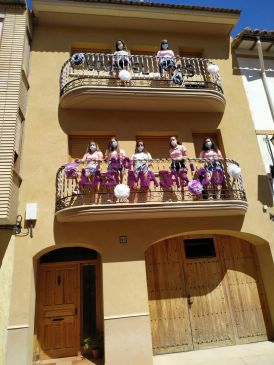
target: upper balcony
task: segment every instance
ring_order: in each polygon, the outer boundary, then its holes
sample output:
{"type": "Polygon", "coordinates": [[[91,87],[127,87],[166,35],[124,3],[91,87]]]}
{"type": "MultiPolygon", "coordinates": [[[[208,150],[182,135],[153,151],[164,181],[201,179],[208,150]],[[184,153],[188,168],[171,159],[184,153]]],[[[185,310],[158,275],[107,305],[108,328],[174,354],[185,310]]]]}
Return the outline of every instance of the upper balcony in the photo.
{"type": "Polygon", "coordinates": [[[175,66],[160,73],[158,57],[145,55],[130,55],[128,65],[123,66],[123,61],[118,64],[113,54],[97,53],[80,53],[67,60],[62,68],[60,78],[60,104],[61,108],[76,109],[130,110],[169,111],[224,112],[225,102],[218,67],[212,64],[208,59],[198,58],[175,57],[173,61],[175,66]],[[124,68],[122,74],[119,72],[124,68]]]}
{"type": "Polygon", "coordinates": [[[235,175],[235,161],[225,159],[210,163],[202,159],[186,159],[185,161],[185,167],[177,171],[171,168],[171,161],[167,159],[159,159],[150,161],[147,173],[137,173],[132,170],[132,161],[125,159],[122,163],[121,171],[116,172],[109,169],[105,161],[100,162],[94,176],[90,176],[87,163],[76,164],[72,170],[65,166],[59,168],[56,178],[56,217],[59,222],[72,222],[123,219],[134,219],[176,217],[198,217],[244,215],[247,209],[246,195],[238,168],[235,175]],[[123,185],[115,186],[123,180],[123,185]]]}

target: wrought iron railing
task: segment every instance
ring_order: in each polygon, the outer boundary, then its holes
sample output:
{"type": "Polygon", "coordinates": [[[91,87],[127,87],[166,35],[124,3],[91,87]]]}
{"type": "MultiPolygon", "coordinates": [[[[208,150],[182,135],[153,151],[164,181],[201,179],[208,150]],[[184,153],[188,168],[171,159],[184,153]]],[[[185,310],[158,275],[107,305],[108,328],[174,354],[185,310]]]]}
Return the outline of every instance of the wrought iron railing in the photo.
{"type": "Polygon", "coordinates": [[[131,55],[127,57],[128,62],[121,61],[117,62],[117,58],[112,54],[98,53],[82,53],[72,57],[65,62],[61,70],[60,79],[60,95],[64,94],[70,90],[79,86],[132,87],[164,88],[195,89],[210,89],[223,93],[221,85],[221,81],[217,66],[216,65],[214,72],[207,67],[212,64],[210,60],[202,58],[191,58],[178,56],[172,59],[172,65],[162,70],[160,66],[160,59],[155,56],[141,55],[131,55]],[[118,75],[122,68],[128,71],[130,80],[126,82],[122,81],[118,75]]]}
{"type": "Polygon", "coordinates": [[[122,161],[112,161],[112,168],[108,161],[93,162],[80,162],[74,164],[74,171],[70,170],[67,165],[60,167],[56,177],[56,211],[71,207],[90,205],[97,206],[106,206],[115,205],[120,207],[131,204],[138,205],[147,203],[152,204],[175,204],[190,201],[217,201],[227,200],[246,201],[246,195],[241,175],[231,176],[231,167],[238,168],[237,162],[229,159],[219,159],[215,161],[208,161],[204,159],[196,159],[186,158],[178,171],[170,159],[156,159],[149,161],[138,161],[139,165],[144,165],[146,169],[140,168],[136,171],[136,163],[127,158],[122,161]],[[118,196],[115,187],[122,183],[128,186],[129,195],[123,198],[118,196]]]}

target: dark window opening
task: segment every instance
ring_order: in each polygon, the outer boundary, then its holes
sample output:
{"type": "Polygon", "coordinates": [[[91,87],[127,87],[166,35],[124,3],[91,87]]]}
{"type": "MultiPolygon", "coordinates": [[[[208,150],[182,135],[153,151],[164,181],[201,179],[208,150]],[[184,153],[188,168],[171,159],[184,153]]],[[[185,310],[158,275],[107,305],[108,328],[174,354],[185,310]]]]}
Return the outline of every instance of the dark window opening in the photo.
{"type": "Polygon", "coordinates": [[[95,265],[88,264],[81,266],[81,277],[82,299],[82,333],[81,337],[82,339],[82,343],[87,339],[96,339],[96,331],[97,327],[96,318],[96,267],[95,265]]]}
{"type": "Polygon", "coordinates": [[[216,257],[215,247],[214,246],[214,242],[212,238],[203,238],[199,239],[190,239],[184,240],[185,256],[190,259],[195,258],[207,258],[216,257]]]}
{"type": "Polygon", "coordinates": [[[94,260],[98,259],[97,258],[97,253],[96,251],[85,248],[77,247],[69,247],[67,248],[62,248],[55,250],[52,251],[43,255],[40,259],[40,263],[47,263],[58,262],[73,261],[94,260]]]}

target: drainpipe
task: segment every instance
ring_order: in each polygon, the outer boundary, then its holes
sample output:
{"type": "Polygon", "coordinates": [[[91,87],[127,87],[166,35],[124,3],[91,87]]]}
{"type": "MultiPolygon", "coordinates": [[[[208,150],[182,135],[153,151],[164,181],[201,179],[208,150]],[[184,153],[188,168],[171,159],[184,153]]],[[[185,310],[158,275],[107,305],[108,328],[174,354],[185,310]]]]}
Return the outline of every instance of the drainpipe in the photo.
{"type": "MultiPolygon", "coordinates": [[[[274,124],[274,106],[270,93],[267,81],[265,70],[263,55],[262,46],[259,35],[257,38],[257,46],[259,58],[260,67],[261,71],[261,75],[265,92],[266,94],[270,109],[272,117],[273,122],[274,124]]],[[[274,168],[274,160],[270,140],[268,135],[266,135],[265,138],[266,144],[267,142],[267,147],[271,157],[272,162],[272,166],[270,166],[270,175],[271,175],[270,179],[270,183],[272,188],[273,198],[273,205],[274,203],[274,178],[273,174],[274,168]]]]}

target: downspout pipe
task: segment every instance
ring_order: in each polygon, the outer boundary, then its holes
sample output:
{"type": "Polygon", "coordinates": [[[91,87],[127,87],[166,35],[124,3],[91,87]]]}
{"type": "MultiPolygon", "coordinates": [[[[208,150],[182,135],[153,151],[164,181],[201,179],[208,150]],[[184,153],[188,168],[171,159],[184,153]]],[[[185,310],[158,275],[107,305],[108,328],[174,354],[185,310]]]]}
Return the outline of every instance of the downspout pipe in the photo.
{"type": "MultiPolygon", "coordinates": [[[[260,67],[261,71],[261,75],[265,92],[266,94],[270,109],[272,117],[273,122],[274,124],[274,106],[269,89],[266,76],[264,62],[263,55],[262,46],[259,35],[257,38],[257,46],[259,58],[260,67]]],[[[274,179],[273,175],[274,167],[274,161],[271,144],[268,135],[265,136],[268,150],[272,161],[272,165],[270,167],[271,180],[272,184],[273,200],[273,204],[274,202],[274,179]]]]}

